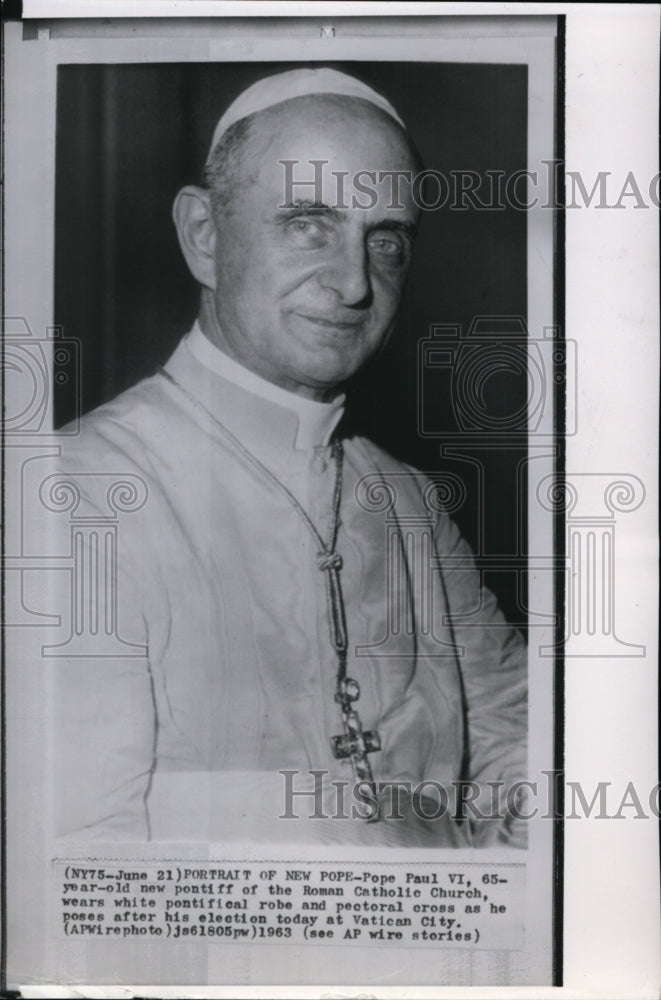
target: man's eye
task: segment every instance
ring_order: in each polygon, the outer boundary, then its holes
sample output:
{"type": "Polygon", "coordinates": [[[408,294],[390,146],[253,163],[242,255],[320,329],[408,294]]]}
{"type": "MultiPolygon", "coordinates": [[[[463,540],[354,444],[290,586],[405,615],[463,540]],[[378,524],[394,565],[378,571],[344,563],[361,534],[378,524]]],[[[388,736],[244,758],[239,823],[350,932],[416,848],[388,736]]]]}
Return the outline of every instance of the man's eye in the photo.
{"type": "Polygon", "coordinates": [[[324,226],[324,220],[320,217],[301,216],[296,218],[290,219],[286,224],[286,228],[290,231],[297,233],[307,234],[312,233],[317,233],[323,230],[324,226]]]}
{"type": "Polygon", "coordinates": [[[297,219],[290,223],[290,227],[299,232],[308,232],[312,230],[316,230],[317,226],[310,219],[297,219]]]}
{"type": "Polygon", "coordinates": [[[290,239],[297,247],[314,249],[317,248],[323,244],[326,238],[323,224],[320,220],[302,217],[289,220],[286,225],[286,230],[290,239]]]}
{"type": "Polygon", "coordinates": [[[368,241],[368,246],[371,251],[386,256],[393,256],[391,257],[403,256],[405,248],[402,240],[395,236],[389,235],[374,235],[368,241]]]}

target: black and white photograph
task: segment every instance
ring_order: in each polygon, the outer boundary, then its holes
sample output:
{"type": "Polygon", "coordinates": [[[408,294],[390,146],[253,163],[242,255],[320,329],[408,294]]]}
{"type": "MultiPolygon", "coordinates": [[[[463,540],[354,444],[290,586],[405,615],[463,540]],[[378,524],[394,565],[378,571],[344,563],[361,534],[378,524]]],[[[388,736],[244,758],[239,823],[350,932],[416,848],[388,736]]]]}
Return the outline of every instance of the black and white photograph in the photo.
{"type": "Polygon", "coordinates": [[[567,694],[578,667],[648,663],[650,635],[630,621],[617,574],[623,522],[648,513],[650,483],[642,467],[577,465],[572,449],[594,413],[578,391],[589,356],[582,324],[567,322],[573,287],[565,267],[575,208],[586,214],[597,198],[623,210],[654,191],[622,177],[607,193],[601,174],[565,171],[567,19],[554,11],[503,16],[365,14],[333,16],[35,17],[7,23],[6,297],[4,343],[5,618],[6,983],[72,988],[185,996],[346,986],[381,991],[410,987],[565,987],[566,828],[595,818],[654,818],[654,792],[621,780],[606,803],[606,770],[591,782],[567,768],[567,694]]]}
{"type": "MultiPolygon", "coordinates": [[[[69,491],[74,519],[84,518],[71,640],[53,653],[58,773],[59,832],[158,839],[245,836],[426,847],[524,841],[510,816],[474,823],[460,819],[439,798],[453,782],[501,782],[503,803],[513,783],[526,777],[527,654],[521,631],[510,626],[485,578],[501,582],[511,619],[525,623],[526,552],[519,553],[526,457],[526,218],[516,207],[499,214],[437,210],[422,248],[416,238],[445,178],[462,185],[450,164],[472,162],[471,182],[490,168],[507,177],[526,165],[526,68],[416,65],[298,67],[252,64],[59,68],[55,322],[80,344],[83,415],[78,428],[65,423],[61,476],[46,486],[52,507],[69,491]],[[131,492],[110,559],[96,519],[108,517],[108,489],[131,492]],[[478,570],[450,510],[460,513],[486,559],[478,570]],[[447,405],[455,405],[454,453],[441,465],[447,405]],[[405,124],[424,94],[436,99],[417,114],[422,153],[405,124]],[[433,322],[445,311],[460,321],[458,332],[433,322]],[[214,128],[195,109],[222,110],[214,128]],[[459,310],[481,306],[486,315],[466,321],[459,310]],[[117,629],[101,623],[116,600],[117,629]],[[468,421],[470,443],[462,448],[459,421],[468,421]],[[88,591],[116,569],[111,588],[88,591]],[[422,275],[406,289],[419,252],[422,275]],[[207,157],[195,144],[196,130],[210,144],[207,157]],[[115,395],[143,369],[153,373],[115,395]],[[414,410],[416,388],[423,391],[424,409],[414,410]],[[383,91],[399,96],[402,118],[383,91]],[[458,254],[453,219],[467,253],[458,254]],[[498,551],[511,558],[498,575],[498,551]],[[459,286],[445,306],[446,285],[459,286]]],[[[546,388],[554,391],[550,352],[546,388]]]]}

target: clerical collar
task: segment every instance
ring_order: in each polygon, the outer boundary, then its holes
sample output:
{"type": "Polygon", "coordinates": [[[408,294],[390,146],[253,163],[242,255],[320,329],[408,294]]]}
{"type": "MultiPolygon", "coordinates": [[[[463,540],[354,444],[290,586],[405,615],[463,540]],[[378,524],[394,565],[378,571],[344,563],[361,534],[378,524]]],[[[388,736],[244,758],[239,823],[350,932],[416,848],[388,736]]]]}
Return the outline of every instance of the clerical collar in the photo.
{"type": "Polygon", "coordinates": [[[294,412],[298,421],[295,448],[304,450],[327,445],[344,411],[345,395],[341,394],[328,403],[308,399],[284,389],[266,380],[237,362],[214,345],[205,335],[196,321],[191,331],[184,339],[184,343],[189,351],[200,363],[223,378],[246,391],[294,412]]]}

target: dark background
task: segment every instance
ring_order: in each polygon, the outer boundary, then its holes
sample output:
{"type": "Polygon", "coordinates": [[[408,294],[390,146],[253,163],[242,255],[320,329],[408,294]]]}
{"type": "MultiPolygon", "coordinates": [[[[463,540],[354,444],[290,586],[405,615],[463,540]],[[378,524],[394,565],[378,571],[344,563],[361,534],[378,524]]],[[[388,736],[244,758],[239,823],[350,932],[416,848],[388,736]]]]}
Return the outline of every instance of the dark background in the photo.
{"type": "MultiPolygon", "coordinates": [[[[238,94],[258,78],[306,63],[237,63],[211,64],[77,65],[58,67],[56,194],[55,319],[66,337],[80,340],[82,400],[76,401],[74,379],[54,384],[56,427],[113,397],[165,361],[196,317],[198,292],[180,253],[170,212],[177,190],[186,183],[198,183],[213,129],[220,115],[238,94]]],[[[503,211],[453,210],[449,206],[424,213],[398,329],[385,352],[361,378],[351,397],[351,421],[358,429],[400,458],[432,474],[456,476],[465,486],[466,499],[451,512],[479,557],[487,583],[496,592],[509,619],[526,628],[525,418],[505,437],[493,430],[493,420],[526,407],[527,385],[526,367],[497,369],[484,383],[485,430],[463,438],[449,387],[456,369],[420,370],[419,346],[435,324],[458,324],[465,335],[475,317],[526,317],[526,213],[511,207],[503,211]],[[419,415],[420,377],[424,382],[425,411],[419,415]]],[[[426,165],[450,177],[450,170],[504,171],[506,176],[527,167],[527,67],[519,65],[350,62],[327,64],[359,77],[389,98],[410,130],[426,165]]],[[[502,342],[502,325],[482,323],[483,353],[489,349],[489,336],[502,342]]]]}

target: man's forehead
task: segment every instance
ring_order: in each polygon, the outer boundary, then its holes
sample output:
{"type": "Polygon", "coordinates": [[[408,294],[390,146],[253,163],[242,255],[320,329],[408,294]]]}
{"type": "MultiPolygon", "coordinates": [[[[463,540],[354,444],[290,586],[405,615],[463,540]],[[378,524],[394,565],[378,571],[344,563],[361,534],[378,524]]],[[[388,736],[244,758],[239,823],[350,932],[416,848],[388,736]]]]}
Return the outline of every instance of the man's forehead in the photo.
{"type": "Polygon", "coordinates": [[[293,100],[255,116],[251,129],[254,141],[251,155],[259,160],[259,173],[264,177],[275,172],[281,176],[283,161],[295,161],[308,164],[309,171],[314,160],[323,160],[329,170],[370,171],[416,168],[417,160],[408,134],[380,110],[360,100],[325,95],[293,100]]]}
{"type": "Polygon", "coordinates": [[[313,95],[293,99],[255,115],[252,128],[255,134],[261,133],[270,137],[296,137],[307,138],[311,145],[327,140],[331,141],[346,135],[354,140],[358,138],[355,132],[357,127],[392,140],[397,136],[405,137],[406,133],[386,114],[363,100],[332,95],[313,95]]]}
{"type": "MultiPolygon", "coordinates": [[[[252,152],[253,162],[256,166],[252,196],[267,199],[270,211],[276,203],[281,208],[297,207],[309,213],[326,211],[338,205],[346,210],[354,203],[349,192],[358,192],[361,185],[368,184],[374,195],[358,198],[362,215],[379,214],[392,200],[392,173],[407,174],[409,185],[402,185],[402,201],[408,204],[411,179],[417,168],[416,156],[407,134],[378,109],[351,99],[320,97],[291,101],[255,117],[256,141],[252,152]],[[347,191],[348,201],[346,205],[343,191],[347,191]],[[348,102],[353,115],[346,112],[348,102]],[[331,103],[334,113],[328,111],[331,103]]],[[[404,204],[400,204],[398,215],[402,214],[404,204]]]]}

